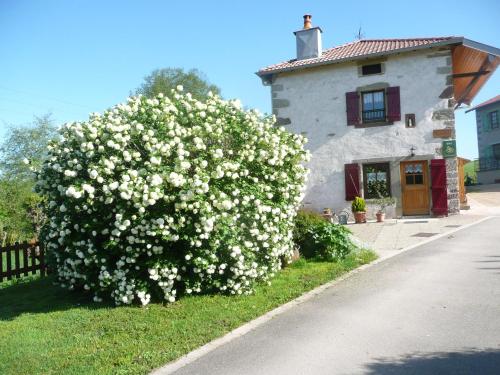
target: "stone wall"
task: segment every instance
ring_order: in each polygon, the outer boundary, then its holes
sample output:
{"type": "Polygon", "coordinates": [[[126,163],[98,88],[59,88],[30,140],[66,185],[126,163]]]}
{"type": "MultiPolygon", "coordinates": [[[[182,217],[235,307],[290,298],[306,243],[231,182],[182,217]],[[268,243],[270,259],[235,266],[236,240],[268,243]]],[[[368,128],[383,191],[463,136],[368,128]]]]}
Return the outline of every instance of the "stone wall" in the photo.
{"type": "Polygon", "coordinates": [[[451,215],[458,214],[460,211],[459,186],[458,169],[458,163],[457,158],[447,158],[446,161],[447,185],[448,214],[451,215]]]}

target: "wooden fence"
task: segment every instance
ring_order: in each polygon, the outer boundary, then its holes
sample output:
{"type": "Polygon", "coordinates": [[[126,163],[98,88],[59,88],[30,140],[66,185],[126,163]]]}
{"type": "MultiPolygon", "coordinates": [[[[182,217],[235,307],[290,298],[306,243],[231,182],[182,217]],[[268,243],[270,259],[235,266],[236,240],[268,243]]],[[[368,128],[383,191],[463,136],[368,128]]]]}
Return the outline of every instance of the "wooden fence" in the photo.
{"type": "Polygon", "coordinates": [[[46,276],[47,271],[44,248],[37,242],[23,242],[0,247],[0,283],[5,279],[10,280],[14,278],[18,278],[29,275],[31,273],[33,275],[38,273],[42,276],[46,276]]]}

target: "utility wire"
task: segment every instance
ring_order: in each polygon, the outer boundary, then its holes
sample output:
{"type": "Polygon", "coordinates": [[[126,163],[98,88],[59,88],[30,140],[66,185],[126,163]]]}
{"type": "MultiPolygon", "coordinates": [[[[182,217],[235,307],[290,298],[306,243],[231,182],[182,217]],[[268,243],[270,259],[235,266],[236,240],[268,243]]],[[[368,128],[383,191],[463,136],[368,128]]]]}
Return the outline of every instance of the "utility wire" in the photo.
{"type": "Polygon", "coordinates": [[[70,102],[65,100],[63,100],[48,96],[37,93],[21,90],[9,88],[2,85],[0,85],[0,89],[6,90],[19,93],[21,94],[25,94],[38,97],[42,100],[50,100],[59,102],[65,104],[79,107],[91,110],[93,110],[94,109],[88,106],[70,102]]]}
{"type": "Polygon", "coordinates": [[[62,104],[48,104],[46,105],[42,103],[36,103],[28,102],[24,100],[21,100],[17,98],[10,98],[0,97],[0,106],[9,106],[8,110],[12,110],[12,106],[5,102],[7,101],[18,104],[24,106],[28,106],[32,108],[34,108],[40,111],[41,108],[46,111],[48,110],[52,110],[52,108],[56,108],[59,112],[63,112],[70,113],[75,110],[62,107],[59,106],[62,104]]]}

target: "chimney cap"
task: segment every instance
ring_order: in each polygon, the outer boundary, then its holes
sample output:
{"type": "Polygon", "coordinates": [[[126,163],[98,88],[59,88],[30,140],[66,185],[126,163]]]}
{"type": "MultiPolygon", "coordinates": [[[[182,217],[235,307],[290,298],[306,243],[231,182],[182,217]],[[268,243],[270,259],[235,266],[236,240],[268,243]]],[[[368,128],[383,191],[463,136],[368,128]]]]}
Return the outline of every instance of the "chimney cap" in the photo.
{"type": "Polygon", "coordinates": [[[303,29],[310,29],[312,25],[311,21],[312,15],[310,14],[305,14],[303,17],[304,20],[303,29]]]}

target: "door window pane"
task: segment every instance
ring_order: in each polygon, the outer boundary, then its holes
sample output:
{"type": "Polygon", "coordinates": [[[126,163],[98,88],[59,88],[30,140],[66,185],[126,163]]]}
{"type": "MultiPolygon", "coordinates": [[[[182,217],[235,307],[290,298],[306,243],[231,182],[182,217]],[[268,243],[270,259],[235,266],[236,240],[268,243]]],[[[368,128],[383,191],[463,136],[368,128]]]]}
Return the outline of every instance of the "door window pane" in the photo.
{"type": "Polygon", "coordinates": [[[416,163],[410,163],[405,165],[404,169],[405,175],[405,180],[407,185],[419,185],[424,184],[423,168],[423,164],[419,162],[414,162],[416,163]]]}

